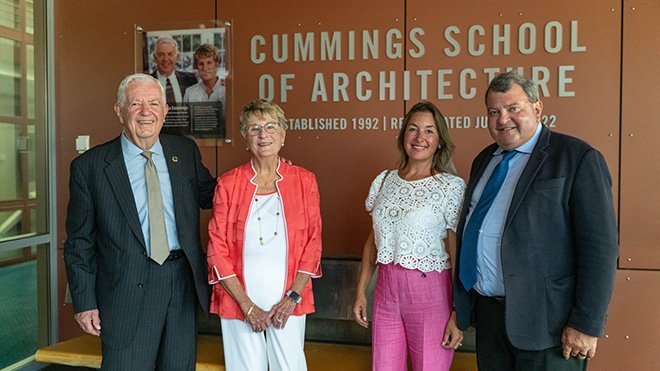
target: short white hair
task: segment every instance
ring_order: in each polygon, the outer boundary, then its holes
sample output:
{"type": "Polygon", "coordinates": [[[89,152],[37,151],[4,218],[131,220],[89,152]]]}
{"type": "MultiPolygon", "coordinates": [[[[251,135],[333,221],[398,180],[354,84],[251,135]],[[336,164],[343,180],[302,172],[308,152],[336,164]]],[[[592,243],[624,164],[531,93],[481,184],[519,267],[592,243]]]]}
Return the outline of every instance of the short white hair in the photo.
{"type": "Polygon", "coordinates": [[[122,81],[119,86],[117,93],[117,100],[116,102],[119,107],[124,107],[126,100],[125,90],[128,85],[133,82],[140,81],[138,82],[152,83],[156,84],[159,88],[161,92],[161,98],[162,102],[166,101],[165,91],[163,87],[156,78],[146,74],[142,73],[137,73],[126,76],[122,81]]]}
{"type": "Polygon", "coordinates": [[[162,44],[173,44],[177,53],[179,53],[179,51],[178,44],[176,40],[169,36],[162,36],[157,39],[154,49],[154,53],[155,53],[158,46],[162,44]]]}

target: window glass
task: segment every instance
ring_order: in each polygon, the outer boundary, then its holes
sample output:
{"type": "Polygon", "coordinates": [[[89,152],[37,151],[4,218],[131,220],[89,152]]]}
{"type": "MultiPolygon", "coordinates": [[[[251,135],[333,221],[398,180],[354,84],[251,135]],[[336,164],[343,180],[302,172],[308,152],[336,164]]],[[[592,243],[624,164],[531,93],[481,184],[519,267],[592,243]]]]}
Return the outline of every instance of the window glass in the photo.
{"type": "MultiPolygon", "coordinates": [[[[35,125],[28,125],[28,135],[27,139],[28,143],[28,154],[27,152],[28,160],[28,192],[27,197],[29,200],[33,200],[37,198],[37,178],[39,178],[37,171],[37,156],[36,152],[37,146],[35,138],[35,125]]],[[[41,193],[40,197],[44,197],[41,193]]],[[[34,231],[37,229],[31,229],[34,231]]]]}
{"type": "Polygon", "coordinates": [[[26,3],[26,10],[25,8],[26,13],[25,32],[29,34],[34,34],[34,9],[33,0],[27,0],[26,3]]]}
{"type": "MultiPolygon", "coordinates": [[[[45,76],[42,69],[37,70],[37,66],[43,66],[43,60],[38,60],[38,55],[43,55],[43,51],[38,53],[33,42],[37,41],[37,47],[43,48],[44,33],[33,36],[24,32],[22,37],[15,31],[0,28],[0,242],[21,236],[46,233],[48,229],[47,194],[47,158],[45,108],[45,91],[36,92],[37,80],[43,80],[45,76]]],[[[34,24],[33,1],[20,0],[20,7],[26,9],[21,13],[28,21],[24,24],[34,24]]],[[[0,0],[0,4],[6,7],[7,0],[0,0]]]]}
{"type": "Polygon", "coordinates": [[[7,251],[0,251],[0,297],[0,348],[0,370],[34,354],[38,347],[39,339],[38,319],[37,260],[31,257],[31,248],[23,248],[7,251]]]}
{"type": "Polygon", "coordinates": [[[16,41],[0,37],[0,116],[19,116],[21,107],[20,85],[21,83],[20,51],[20,44],[16,41]]]}
{"type": "Polygon", "coordinates": [[[18,209],[16,210],[10,210],[0,211],[0,239],[4,239],[15,236],[20,234],[22,218],[22,210],[18,209]]]}
{"type": "MultiPolygon", "coordinates": [[[[0,178],[0,201],[4,201],[15,200],[19,198],[19,190],[20,172],[18,167],[20,164],[17,148],[17,128],[15,124],[5,123],[0,122],[0,174],[2,174],[0,178]]],[[[0,218],[0,225],[4,220],[0,218]]]]}
{"type": "Polygon", "coordinates": [[[50,254],[54,249],[49,243],[34,245],[35,241],[50,241],[48,191],[50,187],[48,176],[48,132],[46,104],[46,67],[45,0],[0,0],[0,370],[16,369],[18,363],[25,363],[39,347],[47,346],[51,331],[50,306],[52,297],[50,254]]]}
{"type": "Polygon", "coordinates": [[[0,0],[0,25],[5,27],[15,29],[20,28],[20,15],[19,0],[0,0]]]}
{"type": "Polygon", "coordinates": [[[34,62],[34,46],[29,43],[26,47],[27,58],[26,59],[26,76],[27,106],[27,110],[28,118],[33,119],[35,118],[35,85],[34,62]]]}
{"type": "Polygon", "coordinates": [[[197,34],[193,34],[192,37],[192,50],[193,52],[197,50],[198,47],[202,44],[201,39],[201,35],[197,34]]]}

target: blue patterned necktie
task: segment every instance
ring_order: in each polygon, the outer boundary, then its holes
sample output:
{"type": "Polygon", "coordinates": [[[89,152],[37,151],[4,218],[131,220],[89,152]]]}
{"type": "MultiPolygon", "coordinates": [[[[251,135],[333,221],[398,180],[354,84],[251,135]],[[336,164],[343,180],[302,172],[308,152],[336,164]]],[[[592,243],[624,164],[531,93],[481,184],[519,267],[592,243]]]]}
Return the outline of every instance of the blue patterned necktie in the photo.
{"type": "Polygon", "coordinates": [[[460,255],[460,271],[459,278],[467,292],[473,287],[476,282],[477,276],[477,264],[476,259],[477,245],[481,227],[485,217],[489,210],[507,175],[509,166],[509,162],[518,152],[514,150],[503,152],[503,157],[496,167],[488,180],[473,212],[464,230],[460,255]]]}

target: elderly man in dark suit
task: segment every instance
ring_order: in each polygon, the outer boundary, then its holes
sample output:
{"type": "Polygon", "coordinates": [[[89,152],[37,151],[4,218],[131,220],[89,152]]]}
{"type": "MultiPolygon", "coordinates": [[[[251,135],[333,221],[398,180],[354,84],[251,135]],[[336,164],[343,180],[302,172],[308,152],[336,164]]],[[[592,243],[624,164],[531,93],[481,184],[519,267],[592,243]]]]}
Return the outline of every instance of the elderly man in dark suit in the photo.
{"type": "Polygon", "coordinates": [[[512,72],[497,75],[486,92],[489,131],[495,142],[486,148],[474,159],[457,232],[457,277],[454,287],[454,297],[459,327],[464,330],[472,323],[476,328],[476,347],[479,368],[489,370],[582,370],[595,354],[598,336],[602,336],[614,282],[618,249],[610,176],[603,155],[581,140],[551,131],[540,123],[542,106],[535,83],[512,72]]]}
{"type": "Polygon", "coordinates": [[[156,79],[148,75],[136,74],[125,78],[120,85],[115,110],[124,130],[117,138],[91,149],[72,162],[70,172],[70,197],[66,224],[67,238],[64,248],[65,261],[77,322],[85,332],[102,337],[103,370],[195,370],[196,325],[195,310],[197,304],[208,313],[209,296],[205,255],[200,245],[199,208],[211,208],[216,181],[202,163],[199,150],[194,141],[180,136],[159,135],[168,108],[164,100],[164,91],[156,79]]]}
{"type": "Polygon", "coordinates": [[[164,36],[157,39],[154,51],[154,58],[157,69],[151,75],[159,80],[166,93],[166,103],[171,107],[182,103],[186,88],[194,85],[198,82],[194,73],[181,71],[176,71],[176,65],[180,57],[178,43],[171,37],[164,36]]]}

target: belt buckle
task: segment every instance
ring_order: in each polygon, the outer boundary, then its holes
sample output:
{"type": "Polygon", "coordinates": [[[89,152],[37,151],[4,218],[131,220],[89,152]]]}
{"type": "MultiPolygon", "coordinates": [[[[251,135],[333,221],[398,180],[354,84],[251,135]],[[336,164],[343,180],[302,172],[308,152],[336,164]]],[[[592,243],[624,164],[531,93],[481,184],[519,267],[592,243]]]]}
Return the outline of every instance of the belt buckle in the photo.
{"type": "Polygon", "coordinates": [[[504,305],[505,305],[506,301],[505,297],[503,296],[492,296],[494,297],[490,297],[499,304],[504,305]]]}

